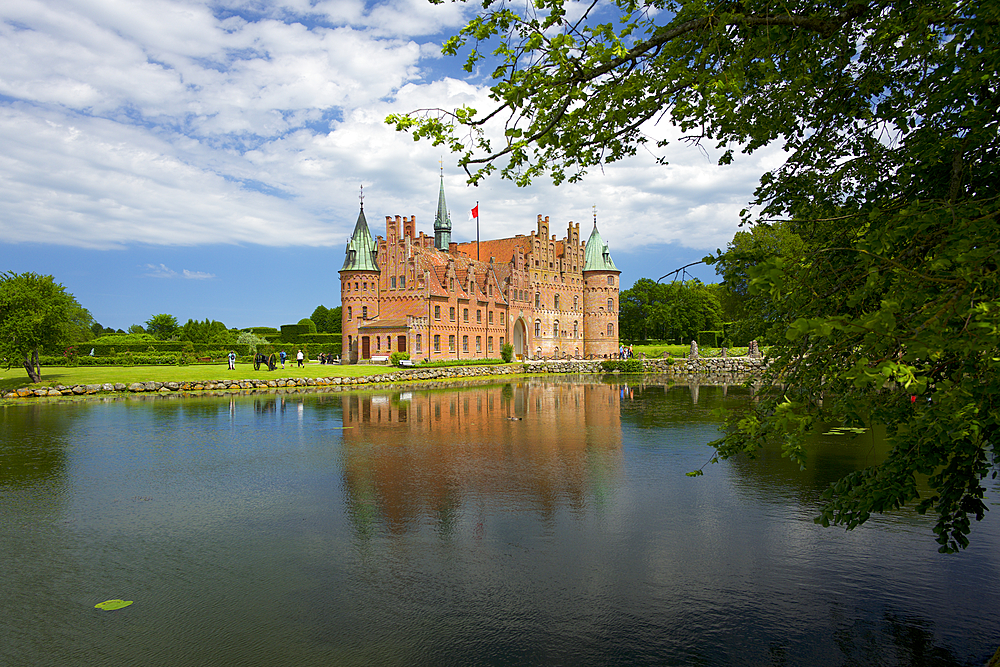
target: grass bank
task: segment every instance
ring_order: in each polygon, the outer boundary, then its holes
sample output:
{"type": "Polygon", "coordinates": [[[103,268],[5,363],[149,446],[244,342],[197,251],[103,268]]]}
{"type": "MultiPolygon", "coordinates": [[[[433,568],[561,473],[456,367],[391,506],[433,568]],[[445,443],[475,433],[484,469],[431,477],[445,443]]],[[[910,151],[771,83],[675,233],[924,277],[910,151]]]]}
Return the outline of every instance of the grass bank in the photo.
{"type": "Polygon", "coordinates": [[[257,372],[250,363],[237,364],[236,370],[230,371],[226,362],[217,364],[199,364],[184,366],[140,366],[124,367],[108,366],[42,367],[42,382],[35,384],[29,383],[27,375],[22,368],[0,369],[0,391],[7,392],[22,387],[35,387],[64,385],[144,382],[149,381],[168,382],[205,381],[223,379],[264,379],[332,377],[351,377],[380,374],[399,370],[390,367],[377,365],[324,365],[313,362],[300,369],[293,364],[287,364],[284,370],[280,366],[274,371],[268,371],[263,367],[257,372]]]}

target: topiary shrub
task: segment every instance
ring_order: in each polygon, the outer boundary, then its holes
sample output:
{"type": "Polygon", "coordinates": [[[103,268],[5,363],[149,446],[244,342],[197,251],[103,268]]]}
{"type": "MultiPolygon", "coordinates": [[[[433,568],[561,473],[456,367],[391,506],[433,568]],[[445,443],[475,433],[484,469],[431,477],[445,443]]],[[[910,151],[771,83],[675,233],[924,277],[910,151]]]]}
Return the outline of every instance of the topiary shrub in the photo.
{"type": "Polygon", "coordinates": [[[506,363],[510,363],[513,359],[514,349],[512,344],[506,343],[501,346],[501,359],[506,363]]]}
{"type": "Polygon", "coordinates": [[[399,362],[402,360],[410,360],[410,353],[400,352],[396,351],[391,353],[389,358],[389,362],[391,366],[400,366],[399,362]]]}

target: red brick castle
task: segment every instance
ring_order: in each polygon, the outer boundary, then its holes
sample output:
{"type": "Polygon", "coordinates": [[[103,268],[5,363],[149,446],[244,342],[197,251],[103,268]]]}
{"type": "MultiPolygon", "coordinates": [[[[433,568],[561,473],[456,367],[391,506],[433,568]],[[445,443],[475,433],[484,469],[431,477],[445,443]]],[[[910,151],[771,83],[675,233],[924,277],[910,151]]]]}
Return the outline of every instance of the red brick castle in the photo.
{"type": "Polygon", "coordinates": [[[579,224],[569,223],[566,236],[561,239],[549,235],[549,218],[538,215],[536,232],[509,238],[461,243],[451,242],[451,220],[446,205],[442,175],[433,237],[416,231],[416,217],[386,216],[386,237],[372,238],[362,206],[341,271],[343,363],[352,363],[397,352],[410,352],[411,358],[433,360],[499,358],[502,345],[511,343],[516,358],[610,356],[618,351],[619,273],[595,225],[586,244],[580,242],[579,224]]]}

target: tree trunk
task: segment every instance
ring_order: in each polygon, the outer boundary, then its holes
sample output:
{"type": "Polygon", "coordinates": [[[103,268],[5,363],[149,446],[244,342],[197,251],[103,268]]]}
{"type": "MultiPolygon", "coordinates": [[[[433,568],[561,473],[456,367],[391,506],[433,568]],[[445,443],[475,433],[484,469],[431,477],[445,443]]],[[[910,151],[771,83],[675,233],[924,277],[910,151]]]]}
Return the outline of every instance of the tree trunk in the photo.
{"type": "Polygon", "coordinates": [[[29,353],[25,353],[25,359],[23,365],[32,383],[37,383],[41,382],[40,366],[38,358],[38,353],[37,348],[29,353]]]}

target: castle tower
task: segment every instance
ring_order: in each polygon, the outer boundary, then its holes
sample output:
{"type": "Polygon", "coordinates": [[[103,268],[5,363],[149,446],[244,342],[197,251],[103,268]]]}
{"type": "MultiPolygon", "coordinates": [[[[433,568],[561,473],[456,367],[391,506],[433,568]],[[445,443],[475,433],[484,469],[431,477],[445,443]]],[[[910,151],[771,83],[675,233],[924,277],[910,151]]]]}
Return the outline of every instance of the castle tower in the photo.
{"type": "Polygon", "coordinates": [[[434,225],[435,247],[439,249],[448,252],[451,241],[451,236],[452,224],[446,205],[443,180],[443,171],[442,171],[440,184],[438,205],[434,225]]]}
{"type": "Polygon", "coordinates": [[[611,257],[608,247],[598,231],[595,213],[593,230],[585,246],[583,271],[584,289],[584,355],[613,356],[618,350],[618,325],[620,274],[611,257]]]}
{"type": "Polygon", "coordinates": [[[367,358],[371,355],[367,345],[367,336],[364,341],[359,339],[359,329],[366,320],[373,319],[379,314],[379,296],[380,272],[377,262],[377,247],[368,227],[363,208],[363,200],[360,213],[352,236],[347,245],[343,267],[339,272],[341,281],[342,325],[342,363],[356,363],[359,358],[367,358]]]}

